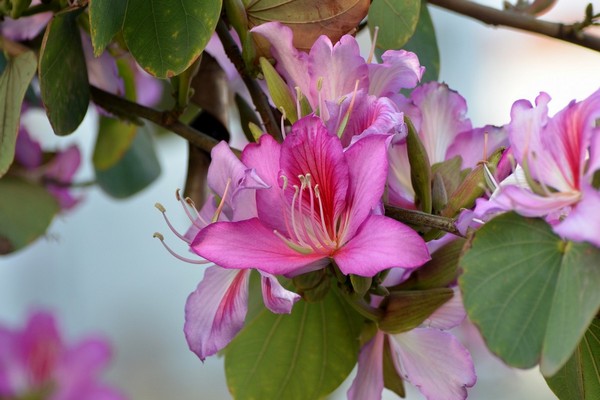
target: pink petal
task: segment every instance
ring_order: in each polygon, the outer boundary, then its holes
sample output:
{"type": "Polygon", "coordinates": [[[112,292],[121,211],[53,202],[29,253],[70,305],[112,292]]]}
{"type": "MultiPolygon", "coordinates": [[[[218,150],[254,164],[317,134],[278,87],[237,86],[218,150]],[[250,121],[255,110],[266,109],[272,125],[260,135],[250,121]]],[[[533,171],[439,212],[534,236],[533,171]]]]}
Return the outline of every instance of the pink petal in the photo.
{"type": "Polygon", "coordinates": [[[385,335],[379,330],[376,335],[368,342],[363,346],[359,354],[357,373],[347,393],[348,400],[376,400],[381,398],[384,387],[383,360],[383,356],[385,335]]]}
{"type": "Polygon", "coordinates": [[[345,153],[348,164],[350,181],[347,200],[348,204],[349,222],[345,232],[345,239],[351,239],[355,233],[371,212],[379,203],[384,192],[387,175],[387,164],[386,137],[382,135],[375,135],[361,139],[350,147],[345,153]]]}
{"type": "Polygon", "coordinates": [[[579,242],[584,241],[589,242],[600,248],[600,213],[597,211],[600,210],[600,192],[595,189],[585,182],[582,186],[582,199],[573,208],[569,214],[564,220],[554,227],[554,231],[561,236],[567,239],[579,242]]]}
{"type": "Polygon", "coordinates": [[[465,117],[467,108],[465,99],[456,92],[449,89],[447,85],[434,82],[430,82],[416,88],[411,94],[411,98],[420,111],[421,117],[417,130],[430,159],[432,165],[447,159],[447,151],[459,133],[471,130],[471,121],[465,117]]]}
{"type": "Polygon", "coordinates": [[[422,325],[428,327],[447,330],[455,327],[461,324],[466,317],[466,312],[463,305],[461,293],[458,287],[453,287],[454,293],[452,298],[445,303],[425,320],[422,325]]]}
{"type": "Polygon", "coordinates": [[[210,225],[199,232],[192,244],[191,248],[200,256],[225,268],[236,269],[257,269],[276,275],[293,275],[321,268],[329,262],[327,255],[316,253],[302,254],[292,249],[285,244],[282,239],[276,236],[271,228],[265,226],[256,218],[237,222],[218,222],[210,225]]]}
{"type": "Polygon", "coordinates": [[[372,276],[385,269],[393,267],[415,268],[420,266],[430,259],[429,253],[424,241],[414,230],[395,220],[380,215],[369,215],[353,238],[334,254],[334,259],[342,272],[346,274],[355,274],[363,276],[372,276]]]}
{"type": "Polygon", "coordinates": [[[209,356],[214,354],[226,346],[242,328],[247,311],[248,293],[248,282],[250,271],[246,270],[229,270],[216,266],[206,268],[204,277],[195,291],[191,293],[187,300],[185,308],[185,320],[184,331],[189,347],[202,360],[209,356]]]}
{"type": "Polygon", "coordinates": [[[274,313],[285,314],[290,314],[293,306],[300,298],[299,295],[284,288],[279,282],[275,276],[261,272],[261,285],[265,306],[274,313]]]}
{"type": "Polygon", "coordinates": [[[410,89],[415,87],[421,79],[425,69],[420,64],[416,54],[403,50],[388,50],[382,56],[383,64],[369,64],[369,94],[379,97],[388,97],[396,94],[402,89],[410,89]]]}
{"type": "MultiPolygon", "coordinates": [[[[282,145],[280,163],[282,172],[287,176],[289,186],[296,185],[300,188],[301,184],[298,176],[310,173],[313,186],[319,186],[324,211],[325,221],[335,221],[346,205],[346,198],[349,184],[348,167],[340,140],[335,135],[330,135],[320,118],[312,115],[301,119],[294,124],[291,131],[282,145]]],[[[271,208],[270,212],[278,212],[271,208]]]]}
{"type": "Polygon", "coordinates": [[[502,146],[508,147],[508,133],[504,127],[497,127],[488,125],[481,128],[478,128],[458,134],[450,147],[446,155],[446,159],[451,159],[459,155],[462,159],[462,168],[473,168],[482,160],[486,159],[497,149],[502,146]]]}
{"type": "Polygon", "coordinates": [[[553,193],[548,196],[541,196],[534,193],[527,189],[516,186],[505,186],[500,189],[499,194],[492,197],[486,207],[478,206],[476,215],[481,216],[481,212],[485,212],[490,208],[495,208],[503,210],[513,210],[526,217],[543,217],[549,214],[559,212],[560,210],[573,204],[579,200],[580,194],[577,192],[566,193],[560,192],[553,193]]]}
{"type": "Polygon", "coordinates": [[[97,338],[88,338],[69,349],[64,353],[61,359],[61,364],[58,373],[63,374],[63,378],[70,380],[85,379],[98,373],[106,367],[111,358],[111,350],[109,344],[105,339],[97,338]]]}
{"type": "Polygon", "coordinates": [[[40,144],[32,138],[24,126],[21,126],[18,133],[15,150],[15,161],[17,162],[27,169],[34,169],[42,164],[42,149],[40,144]]]}
{"type": "Polygon", "coordinates": [[[115,58],[112,57],[108,51],[104,51],[99,57],[95,57],[90,37],[82,32],[82,44],[86,62],[89,80],[91,84],[109,92],[120,96],[124,94],[124,84],[122,79],[119,74],[115,58]]]}
{"type": "Polygon", "coordinates": [[[452,334],[428,328],[417,328],[407,332],[391,336],[395,340],[389,341],[398,358],[402,375],[411,383],[417,387],[428,400],[464,400],[467,396],[467,387],[472,387],[476,381],[476,377],[471,357],[468,352],[452,334]]]}
{"type": "MultiPolygon", "coordinates": [[[[351,96],[358,82],[358,90],[367,90],[369,85],[368,68],[366,63],[360,54],[360,50],[356,39],[349,35],[342,36],[334,46],[328,36],[323,35],[316,40],[311,49],[309,55],[310,97],[314,100],[310,103],[316,111],[318,107],[319,92],[316,88],[321,80],[321,88],[320,93],[322,101],[336,101],[346,95],[351,96]]],[[[324,120],[328,119],[328,116],[324,115],[324,120]]]]}
{"type": "Polygon", "coordinates": [[[388,154],[389,170],[387,179],[388,185],[388,203],[394,206],[411,209],[415,209],[414,200],[415,193],[411,181],[411,171],[408,156],[406,142],[392,143],[388,149],[388,154]]]}
{"type": "MultiPolygon", "coordinates": [[[[3,36],[13,40],[20,41],[32,39],[38,35],[45,27],[53,16],[53,12],[45,12],[26,17],[22,17],[16,20],[9,18],[5,18],[0,25],[0,31],[3,36]]],[[[32,6],[41,4],[41,0],[34,0],[31,4],[32,6]]]]}
{"type": "MultiPolygon", "coordinates": [[[[311,91],[309,73],[309,58],[308,54],[298,51],[293,45],[293,34],[290,28],[278,22],[269,22],[257,26],[251,29],[251,32],[259,34],[269,41],[271,45],[271,52],[277,63],[275,66],[278,72],[284,77],[290,88],[299,87],[301,92],[306,96],[310,96],[311,91]]],[[[317,104],[316,99],[308,98],[311,105],[317,104]]]]}
{"type": "Polygon", "coordinates": [[[270,187],[269,189],[257,190],[256,197],[257,212],[260,219],[268,225],[281,232],[286,232],[286,225],[283,218],[282,203],[280,184],[280,163],[281,145],[277,142],[269,135],[266,134],[261,136],[258,143],[252,143],[247,145],[244,149],[242,155],[242,160],[243,164],[250,168],[253,168],[264,183],[270,187]]]}

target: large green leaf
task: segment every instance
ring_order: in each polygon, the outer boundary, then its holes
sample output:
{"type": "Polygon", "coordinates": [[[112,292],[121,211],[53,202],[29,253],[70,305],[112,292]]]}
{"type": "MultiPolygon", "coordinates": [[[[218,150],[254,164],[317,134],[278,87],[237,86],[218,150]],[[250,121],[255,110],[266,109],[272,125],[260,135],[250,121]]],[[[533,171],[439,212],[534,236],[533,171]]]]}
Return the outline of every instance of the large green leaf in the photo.
{"type": "Polygon", "coordinates": [[[595,319],[585,334],[576,351],[563,368],[550,378],[546,379],[549,386],[558,397],[562,400],[569,400],[573,399],[584,400],[595,400],[600,398],[600,319],[595,319]]]}
{"type": "Polygon", "coordinates": [[[321,302],[311,303],[301,301],[294,305],[291,315],[282,315],[274,314],[264,308],[256,317],[248,322],[246,326],[229,345],[226,350],[225,367],[229,389],[235,399],[288,400],[306,399],[311,400],[321,398],[334,390],[347,376],[355,365],[359,348],[358,338],[363,319],[349,309],[336,290],[331,290],[326,298],[321,302]]]}
{"type": "Polygon", "coordinates": [[[124,155],[118,162],[107,169],[100,169],[96,167],[96,180],[100,187],[108,194],[117,198],[125,198],[133,195],[146,187],[151,183],[159,176],[161,169],[154,147],[150,133],[144,128],[140,128],[135,136],[131,145],[124,155]]]}
{"type": "Polygon", "coordinates": [[[377,39],[377,47],[384,49],[400,49],[411,37],[415,31],[419,17],[419,12],[421,5],[421,0],[373,0],[368,13],[368,20],[369,28],[372,34],[375,27],[379,26],[379,31],[377,39]]]}
{"type": "Polygon", "coordinates": [[[0,176],[4,175],[13,161],[14,157],[16,142],[19,126],[21,107],[23,100],[29,84],[35,73],[37,66],[36,58],[33,52],[28,51],[16,57],[10,57],[0,77],[0,176]]]}
{"type": "Polygon", "coordinates": [[[56,200],[42,187],[17,178],[6,176],[0,182],[0,254],[6,254],[21,249],[45,233],[54,216],[59,210],[59,206],[56,200]]]}
{"type": "Polygon", "coordinates": [[[489,348],[511,366],[523,368],[532,367],[541,360],[544,374],[550,375],[556,372],[570,357],[591,321],[600,308],[600,271],[597,267],[600,263],[600,250],[583,243],[565,242],[553,233],[551,228],[544,220],[523,218],[511,212],[489,221],[476,233],[470,247],[461,258],[460,264],[464,271],[459,281],[467,311],[471,319],[479,328],[489,348]]]}
{"type": "Polygon", "coordinates": [[[63,135],[71,133],[79,126],[87,111],[90,97],[87,70],[79,29],[76,20],[81,11],[78,10],[56,14],[47,27],[41,49],[39,71],[41,95],[49,120],[56,134],[63,135]]]}
{"type": "Polygon", "coordinates": [[[121,160],[131,146],[138,130],[138,126],[128,122],[102,116],[101,115],[98,134],[94,150],[93,159],[94,167],[98,170],[106,170],[112,167],[120,160],[121,160]]]}
{"type": "Polygon", "coordinates": [[[403,49],[411,51],[417,54],[421,65],[427,67],[422,78],[422,82],[434,81],[438,80],[440,68],[440,56],[434,27],[427,5],[425,3],[421,5],[419,19],[414,33],[410,39],[403,45],[403,49]]]}

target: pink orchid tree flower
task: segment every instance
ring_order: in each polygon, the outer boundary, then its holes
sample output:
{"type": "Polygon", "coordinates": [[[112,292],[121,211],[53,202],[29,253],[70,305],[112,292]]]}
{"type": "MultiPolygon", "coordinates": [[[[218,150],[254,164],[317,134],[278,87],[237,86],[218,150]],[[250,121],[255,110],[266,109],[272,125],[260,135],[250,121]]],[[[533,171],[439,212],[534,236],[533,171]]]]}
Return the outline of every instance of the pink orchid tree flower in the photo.
{"type": "MultiPolygon", "coordinates": [[[[206,269],[202,280],[195,291],[190,294],[186,302],[184,331],[189,347],[202,360],[216,353],[225,347],[236,335],[242,329],[248,308],[248,290],[251,270],[238,268],[226,269],[217,264],[206,269]]],[[[257,174],[255,170],[247,167],[233,154],[226,142],[221,142],[211,152],[212,161],[209,167],[207,179],[209,186],[213,193],[197,215],[190,215],[193,224],[184,235],[178,235],[189,244],[215,218],[219,221],[239,221],[257,216],[255,195],[256,189],[268,187],[257,174]],[[219,197],[220,201],[216,201],[215,195],[219,197]]],[[[290,313],[294,304],[300,299],[299,295],[284,288],[275,276],[259,270],[263,298],[266,308],[275,313],[290,313]]],[[[204,260],[192,261],[202,263],[210,263],[204,260]]],[[[186,210],[188,205],[183,204],[186,210]]]]}
{"type": "Polygon", "coordinates": [[[21,125],[17,138],[15,152],[15,160],[8,174],[14,174],[32,182],[42,185],[58,202],[61,210],[68,210],[73,208],[80,200],[71,193],[70,185],[81,162],[81,155],[77,146],[73,145],[63,150],[44,156],[41,145],[31,137],[25,127],[21,125]]]}
{"type": "Polygon", "coordinates": [[[416,232],[399,222],[373,212],[380,204],[387,174],[385,137],[377,135],[362,139],[345,151],[338,137],[328,132],[321,119],[312,114],[296,122],[282,144],[277,143],[272,137],[263,134],[258,144],[250,144],[243,150],[242,161],[247,168],[253,168],[269,188],[256,191],[257,217],[239,221],[212,223],[198,233],[191,245],[192,250],[204,258],[225,268],[242,269],[258,269],[276,275],[292,276],[322,268],[334,261],[343,273],[370,276],[391,267],[417,268],[430,258],[424,242],[416,232]]]}
{"type": "Polygon", "coordinates": [[[478,204],[477,215],[485,219],[495,212],[513,210],[526,217],[544,217],[550,223],[557,234],[569,240],[589,242],[600,247],[600,215],[596,211],[600,205],[600,193],[594,183],[594,176],[600,167],[600,133],[596,123],[600,115],[600,89],[586,99],[580,102],[573,101],[553,117],[548,116],[549,95],[543,92],[537,97],[535,106],[525,100],[516,101],[511,110],[511,121],[508,128],[512,154],[521,168],[505,181],[501,183],[489,202],[478,204]]]}
{"type": "MultiPolygon", "coordinates": [[[[0,32],[3,36],[13,40],[20,41],[33,39],[44,29],[53,16],[53,12],[43,12],[30,16],[13,19],[6,17],[4,19],[0,24],[0,32]]],[[[41,5],[41,0],[32,0],[31,6],[41,5]]]]}
{"type": "Polygon", "coordinates": [[[287,82],[292,96],[296,97],[296,87],[303,94],[314,112],[318,113],[335,134],[348,118],[341,140],[346,148],[351,142],[351,138],[360,135],[370,128],[378,133],[405,133],[402,114],[388,98],[394,96],[402,89],[414,88],[420,80],[424,71],[415,54],[404,50],[387,50],[382,57],[383,63],[379,64],[368,62],[361,56],[357,41],[353,36],[345,35],[334,45],[326,35],[319,36],[308,53],[301,52],[293,46],[293,34],[290,28],[277,22],[269,22],[252,28],[252,32],[261,35],[271,44],[271,52],[276,61],[276,69],[287,82]],[[360,107],[351,108],[355,104],[360,104],[360,107]]]}
{"type": "Polygon", "coordinates": [[[46,311],[36,311],[31,314],[23,330],[14,330],[0,325],[0,398],[14,399],[41,398],[51,400],[120,400],[125,398],[120,392],[99,382],[97,377],[107,365],[111,357],[109,345],[103,338],[91,337],[73,345],[65,343],[53,315],[46,311]]]}
{"type": "Polygon", "coordinates": [[[464,400],[467,396],[467,389],[475,384],[476,376],[472,359],[467,349],[447,330],[458,326],[466,316],[459,291],[455,290],[454,297],[433,313],[421,326],[406,332],[391,334],[379,330],[372,339],[363,346],[359,355],[357,374],[348,392],[348,400],[373,399],[381,399],[384,383],[383,359],[384,351],[389,349],[394,368],[398,375],[415,386],[429,400],[464,400]]]}
{"type": "MultiPolygon", "coordinates": [[[[451,159],[457,156],[461,157],[461,169],[472,168],[481,160],[498,148],[508,144],[507,135],[505,128],[489,126],[473,129],[471,122],[466,116],[467,106],[464,98],[445,84],[436,82],[428,82],[413,90],[409,99],[395,98],[400,108],[411,120],[427,153],[431,165],[451,159]]],[[[390,168],[388,178],[389,191],[388,195],[390,204],[405,208],[415,209],[414,200],[415,193],[411,183],[410,170],[406,142],[402,141],[392,142],[388,153],[390,168]]]]}

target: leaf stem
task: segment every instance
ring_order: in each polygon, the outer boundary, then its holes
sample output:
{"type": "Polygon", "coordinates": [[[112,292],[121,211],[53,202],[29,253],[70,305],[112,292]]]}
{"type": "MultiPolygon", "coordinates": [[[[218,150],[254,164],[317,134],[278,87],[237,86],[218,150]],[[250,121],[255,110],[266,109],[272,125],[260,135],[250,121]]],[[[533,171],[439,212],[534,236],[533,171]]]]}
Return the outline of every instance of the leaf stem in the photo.
{"type": "Polygon", "coordinates": [[[505,11],[482,5],[471,1],[459,0],[428,0],[428,3],[478,20],[488,25],[509,27],[543,35],[571,43],[600,52],[600,37],[590,35],[581,31],[581,24],[565,24],[546,21],[538,19],[530,15],[509,10],[505,11]]]}

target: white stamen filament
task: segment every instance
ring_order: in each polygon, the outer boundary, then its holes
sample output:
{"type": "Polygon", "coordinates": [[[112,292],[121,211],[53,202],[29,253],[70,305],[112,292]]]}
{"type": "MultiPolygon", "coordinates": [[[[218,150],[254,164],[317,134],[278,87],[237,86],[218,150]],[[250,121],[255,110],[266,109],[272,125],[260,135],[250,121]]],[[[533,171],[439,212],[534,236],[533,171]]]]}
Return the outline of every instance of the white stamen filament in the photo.
{"type": "Polygon", "coordinates": [[[287,117],[285,110],[281,105],[279,108],[278,108],[282,115],[281,117],[280,124],[281,134],[282,132],[282,137],[285,141],[286,135],[285,126],[284,122],[287,117]]]}
{"type": "Polygon", "coordinates": [[[166,215],[166,210],[162,204],[156,202],[155,206],[161,213],[169,228],[177,237],[185,242],[189,245],[190,241],[181,234],[175,229],[166,215]]]}
{"type": "Polygon", "coordinates": [[[217,222],[219,218],[223,208],[225,204],[225,200],[228,194],[230,188],[231,182],[231,178],[228,178],[227,181],[223,194],[216,211],[215,214],[212,219],[211,222],[217,222]]]}
{"type": "MultiPolygon", "coordinates": [[[[209,223],[201,216],[192,199],[188,197],[186,197],[185,202],[191,207],[194,212],[196,217],[195,221],[199,221],[205,226],[209,225],[209,223]]],[[[197,227],[202,228],[202,226],[195,223],[193,224],[197,227]]]]}
{"type": "Polygon", "coordinates": [[[296,104],[298,120],[302,118],[302,107],[301,109],[302,92],[301,92],[299,87],[297,86],[295,86],[296,96],[296,104]]]}
{"type": "Polygon", "coordinates": [[[318,115],[319,117],[323,117],[323,109],[322,94],[321,94],[323,82],[323,77],[319,77],[318,81],[317,82],[318,102],[318,115]]]}
{"type": "Polygon", "coordinates": [[[202,226],[198,224],[197,220],[192,216],[186,204],[180,195],[180,189],[176,189],[176,198],[181,204],[186,214],[194,226],[195,226],[201,230],[202,226]]]}
{"type": "Polygon", "coordinates": [[[375,25],[373,33],[373,37],[370,51],[366,62],[369,64],[371,63],[373,58],[376,46],[376,44],[378,36],[379,27],[375,25]]]}
{"type": "Polygon", "coordinates": [[[165,243],[163,235],[157,232],[153,235],[154,238],[158,238],[167,251],[176,258],[182,261],[193,264],[209,264],[212,262],[205,260],[196,260],[190,259],[186,257],[181,256],[176,253],[165,243]]]}
{"type": "Polygon", "coordinates": [[[292,230],[295,236],[295,240],[303,247],[308,246],[302,239],[298,231],[298,224],[296,221],[296,209],[295,205],[297,200],[300,193],[300,188],[296,185],[294,185],[294,195],[292,199],[291,210],[291,218],[292,230]]]}

